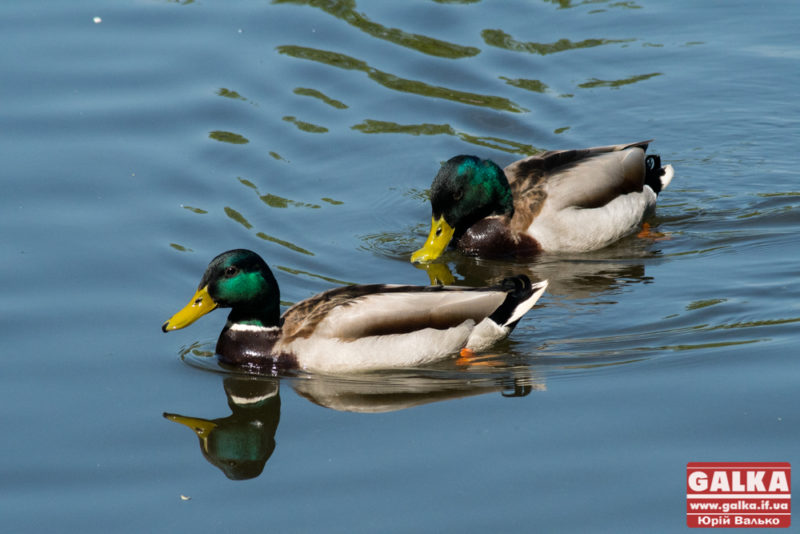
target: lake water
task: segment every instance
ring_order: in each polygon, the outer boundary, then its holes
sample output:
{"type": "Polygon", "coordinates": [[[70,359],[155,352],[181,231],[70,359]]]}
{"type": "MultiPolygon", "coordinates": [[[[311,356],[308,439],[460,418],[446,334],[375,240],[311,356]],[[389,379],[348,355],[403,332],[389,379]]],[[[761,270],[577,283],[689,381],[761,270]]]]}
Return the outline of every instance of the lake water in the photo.
{"type": "Polygon", "coordinates": [[[797,150],[800,127],[800,4],[793,2],[601,1],[502,2],[168,1],[42,1],[0,3],[0,106],[2,325],[0,510],[5,532],[439,532],[674,531],[686,529],[685,468],[689,461],[788,461],[800,466],[800,288],[800,187],[797,150]],[[257,250],[274,269],[286,305],[343,283],[429,283],[428,274],[407,261],[427,235],[430,213],[426,192],[440,162],[463,152],[491,158],[503,165],[536,151],[648,140],[677,173],[651,222],[658,239],[631,238],[588,256],[544,256],[530,263],[480,261],[449,252],[442,265],[458,285],[481,285],[518,271],[552,281],[549,291],[512,334],[469,370],[448,361],[430,368],[350,377],[301,376],[257,379],[223,373],[209,355],[226,315],[219,310],[187,329],[164,336],[160,324],[188,300],[210,258],[238,246],[257,250]]]}

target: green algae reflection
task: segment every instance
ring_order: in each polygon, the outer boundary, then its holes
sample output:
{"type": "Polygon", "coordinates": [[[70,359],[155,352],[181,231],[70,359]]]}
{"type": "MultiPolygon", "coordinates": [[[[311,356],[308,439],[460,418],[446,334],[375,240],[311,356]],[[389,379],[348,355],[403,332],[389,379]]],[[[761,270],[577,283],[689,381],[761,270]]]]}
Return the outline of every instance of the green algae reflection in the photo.
{"type": "Polygon", "coordinates": [[[187,210],[197,214],[207,214],[208,212],[209,211],[203,209],[191,206],[185,205],[181,205],[181,207],[187,210]]]}
{"type": "Polygon", "coordinates": [[[509,85],[537,93],[544,93],[548,91],[548,86],[544,83],[535,79],[512,79],[502,76],[499,78],[505,81],[509,85]]]}
{"type": "Polygon", "coordinates": [[[282,246],[296,252],[311,256],[314,256],[314,253],[296,245],[292,243],[278,238],[270,235],[263,232],[259,232],[255,235],[262,239],[282,246]]]}
{"type": "Polygon", "coordinates": [[[320,100],[330,106],[339,109],[346,109],[349,107],[340,101],[331,98],[316,89],[297,87],[293,92],[298,95],[311,97],[320,100]]]}
{"type": "Polygon", "coordinates": [[[234,209],[226,206],[224,209],[225,212],[228,217],[237,222],[243,226],[247,229],[251,229],[253,226],[241,213],[234,209]]]}
{"type": "Polygon", "coordinates": [[[325,133],[329,131],[326,127],[316,125],[308,122],[302,121],[293,116],[284,116],[283,119],[284,121],[292,123],[299,129],[306,132],[313,133],[325,133]]]}
{"type": "Polygon", "coordinates": [[[398,133],[412,135],[449,135],[457,137],[463,141],[476,145],[515,154],[519,154],[527,156],[541,152],[541,150],[534,147],[532,145],[490,136],[478,136],[458,131],[448,124],[400,124],[392,122],[366,119],[362,123],[352,126],[352,129],[368,134],[389,133],[398,133]]]}
{"type": "Polygon", "coordinates": [[[624,79],[616,80],[604,80],[592,79],[587,82],[577,85],[581,88],[586,88],[607,87],[616,89],[622,86],[631,84],[646,80],[664,74],[660,72],[632,76],[624,79]]]}
{"type": "Polygon", "coordinates": [[[356,4],[355,0],[274,0],[274,4],[291,4],[308,6],[319,9],[343,21],[373,37],[393,43],[428,55],[452,59],[456,59],[475,56],[480,53],[480,49],[473,47],[463,46],[418,34],[409,33],[399,29],[387,27],[371,20],[365,14],[355,11],[356,4]]]}
{"type": "Polygon", "coordinates": [[[238,179],[241,184],[253,190],[265,204],[270,207],[277,208],[300,207],[305,208],[318,209],[322,207],[318,204],[306,203],[293,200],[269,193],[261,194],[257,186],[249,180],[240,177],[238,179]]]}
{"type": "Polygon", "coordinates": [[[285,266],[281,265],[277,265],[276,268],[281,271],[286,272],[293,275],[301,275],[326,281],[334,284],[341,285],[354,285],[354,282],[345,281],[333,278],[319,274],[303,270],[292,268],[285,266]]]}
{"type": "Polygon", "coordinates": [[[686,306],[686,310],[689,311],[696,310],[712,306],[723,303],[728,300],[724,298],[716,298],[718,299],[713,299],[699,300],[691,302],[690,304],[686,306]]]}
{"type": "Polygon", "coordinates": [[[616,44],[634,41],[634,39],[587,39],[582,41],[574,42],[567,39],[563,39],[550,43],[526,42],[516,40],[508,34],[500,30],[485,29],[480,33],[487,45],[493,46],[512,51],[525,52],[542,55],[547,55],[555,53],[578,49],[590,48],[610,44],[616,44]]]}
{"type": "Polygon", "coordinates": [[[400,133],[418,136],[419,135],[438,135],[442,134],[455,136],[457,133],[449,124],[432,124],[428,123],[418,124],[399,124],[394,122],[366,119],[361,123],[353,126],[352,129],[370,134],[381,133],[400,133]]]}
{"type": "MultiPolygon", "coordinates": [[[[293,251],[312,256],[315,254],[292,243],[262,232],[257,232],[256,236],[264,240],[280,245],[293,251]]],[[[226,206],[224,210],[227,216],[249,230],[253,228],[253,225],[238,211],[230,207],[226,206]]]]}
{"type": "MultiPolygon", "coordinates": [[[[504,76],[500,76],[499,79],[505,81],[508,85],[529,91],[543,94],[551,92],[550,88],[545,83],[535,79],[530,79],[520,78],[512,79],[504,76]]],[[[570,98],[575,95],[568,93],[562,93],[557,96],[561,98],[570,98]]]]}
{"type": "Polygon", "coordinates": [[[377,69],[370,66],[364,61],[336,52],[292,45],[277,46],[278,53],[295,58],[309,60],[347,70],[355,70],[363,72],[372,80],[389,89],[424,96],[448,100],[471,105],[518,113],[528,110],[509,100],[502,97],[465,92],[445,87],[431,85],[420,81],[405,79],[377,69]]]}
{"type": "MultiPolygon", "coordinates": [[[[292,207],[318,209],[322,207],[320,204],[310,203],[293,200],[269,193],[262,194],[253,182],[245,178],[239,177],[239,182],[246,187],[253,190],[258,196],[260,200],[270,207],[282,209],[292,207]]],[[[344,202],[328,197],[322,197],[320,200],[331,205],[336,206],[344,204],[344,202]]]]}
{"type": "MultiPolygon", "coordinates": [[[[609,4],[610,0],[582,0],[578,1],[570,0],[544,0],[547,2],[558,5],[560,9],[566,9],[584,5],[588,5],[605,4],[609,7],[615,8],[638,9],[642,7],[631,1],[617,1],[609,4]]],[[[605,12],[605,9],[596,9],[589,12],[594,13],[605,12]]]]}
{"type": "Polygon", "coordinates": [[[208,134],[210,138],[218,141],[223,142],[234,144],[245,144],[249,143],[249,140],[241,135],[230,132],[224,131],[213,131],[208,134]]]}
{"type": "Polygon", "coordinates": [[[239,94],[238,92],[225,88],[221,88],[215,93],[220,96],[233,99],[238,100],[246,101],[247,99],[239,94]]]}

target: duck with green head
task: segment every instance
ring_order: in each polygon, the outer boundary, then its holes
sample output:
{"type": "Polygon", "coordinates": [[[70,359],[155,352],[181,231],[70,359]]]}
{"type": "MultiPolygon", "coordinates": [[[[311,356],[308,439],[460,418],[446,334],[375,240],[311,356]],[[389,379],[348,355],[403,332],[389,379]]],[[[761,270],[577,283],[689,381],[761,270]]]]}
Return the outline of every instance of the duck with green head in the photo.
{"type": "Polygon", "coordinates": [[[479,288],[414,286],[377,284],[344,286],[326,291],[296,304],[280,315],[280,296],[277,282],[263,259],[251,250],[238,249],[223,253],[212,260],[205,272],[195,294],[185,307],[161,326],[164,332],[183,328],[217,307],[232,308],[217,343],[216,351],[221,361],[228,364],[264,370],[301,369],[325,372],[348,372],[385,368],[413,367],[456,355],[462,349],[481,350],[509,334],[524,314],[532,308],[547,286],[546,281],[534,284],[524,275],[505,279],[499,286],[479,288]]]}
{"type": "Polygon", "coordinates": [[[454,157],[443,164],[431,186],[432,221],[429,235],[424,246],[412,255],[411,261],[419,264],[437,259],[451,242],[465,254],[490,257],[529,257],[542,252],[584,252],[602,248],[637,230],[645,218],[653,212],[659,192],[668,185],[674,173],[671,165],[662,166],[658,155],[644,156],[650,141],[636,143],[575,150],[551,151],[517,161],[502,169],[492,161],[464,155],[454,157]]]}

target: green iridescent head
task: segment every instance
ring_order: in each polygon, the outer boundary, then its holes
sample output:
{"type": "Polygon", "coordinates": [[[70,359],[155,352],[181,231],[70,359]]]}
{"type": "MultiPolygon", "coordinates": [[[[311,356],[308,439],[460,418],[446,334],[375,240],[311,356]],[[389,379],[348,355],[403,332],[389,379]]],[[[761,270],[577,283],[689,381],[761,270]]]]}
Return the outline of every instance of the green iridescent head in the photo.
{"type": "Polygon", "coordinates": [[[490,215],[504,215],[513,216],[514,210],[512,193],[505,174],[501,168],[490,160],[482,160],[474,156],[459,155],[452,158],[443,164],[433,181],[431,189],[432,223],[430,234],[424,247],[412,254],[411,262],[425,262],[438,258],[452,239],[458,239],[467,229],[478,221],[490,215]]]}
{"type": "Polygon", "coordinates": [[[233,323],[267,326],[274,326],[279,324],[279,308],[280,298],[278,285],[271,271],[264,260],[254,252],[242,248],[222,253],[211,261],[202,278],[195,295],[186,307],[176,314],[161,327],[164,332],[185,327],[207,313],[218,307],[231,308],[228,320],[233,323]]]}

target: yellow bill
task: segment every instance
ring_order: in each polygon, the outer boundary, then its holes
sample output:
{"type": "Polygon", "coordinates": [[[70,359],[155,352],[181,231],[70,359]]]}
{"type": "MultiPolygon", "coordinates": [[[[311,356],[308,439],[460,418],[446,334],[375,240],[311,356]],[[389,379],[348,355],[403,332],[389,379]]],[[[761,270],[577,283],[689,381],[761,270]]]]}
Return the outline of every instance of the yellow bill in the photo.
{"type": "Polygon", "coordinates": [[[412,254],[411,258],[411,262],[416,263],[433,261],[442,254],[450,242],[454,233],[454,229],[445,221],[443,215],[437,219],[432,217],[432,221],[430,233],[423,247],[412,254]]]}
{"type": "Polygon", "coordinates": [[[211,421],[205,419],[182,416],[177,414],[163,413],[164,417],[171,421],[181,424],[190,428],[201,438],[207,438],[212,431],[217,427],[217,424],[211,421]]]}
{"type": "Polygon", "coordinates": [[[197,320],[197,319],[213,310],[217,307],[217,303],[212,299],[208,293],[208,285],[197,291],[189,303],[161,326],[163,332],[185,328],[197,320]]]}
{"type": "Polygon", "coordinates": [[[426,271],[430,280],[430,285],[451,285],[456,281],[446,263],[425,263],[423,264],[416,264],[415,267],[426,271]]]}

